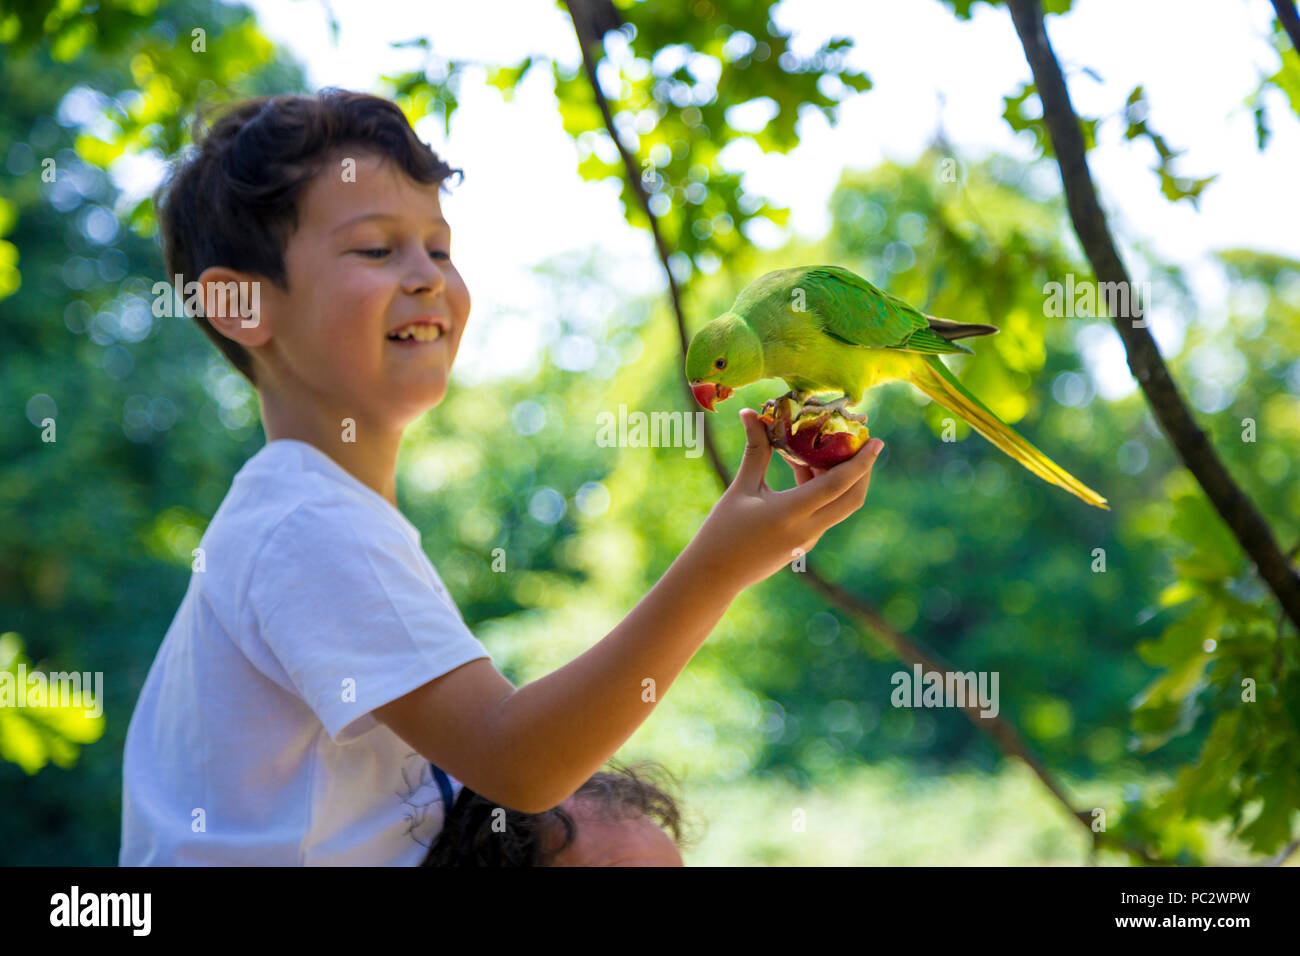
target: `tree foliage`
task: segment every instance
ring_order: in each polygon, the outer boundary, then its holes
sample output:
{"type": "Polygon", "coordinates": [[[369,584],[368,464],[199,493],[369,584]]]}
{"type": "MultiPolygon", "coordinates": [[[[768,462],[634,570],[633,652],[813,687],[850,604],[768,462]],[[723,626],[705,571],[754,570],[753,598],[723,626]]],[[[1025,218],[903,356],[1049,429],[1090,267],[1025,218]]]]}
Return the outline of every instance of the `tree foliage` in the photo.
{"type": "MultiPolygon", "coordinates": [[[[967,669],[1000,672],[1005,713],[1058,772],[1140,782],[1114,829],[1169,859],[1203,860],[1211,822],[1227,820],[1253,853],[1273,853],[1292,838],[1300,795],[1297,639],[1167,446],[1138,395],[1102,398],[1085,355],[1102,354],[1115,337],[1102,320],[1048,318],[1043,305],[1045,283],[1087,271],[1064,232],[1065,210],[1042,165],[960,155],[941,142],[913,163],[847,170],[831,198],[828,236],[765,253],[751,241],[761,219],[784,224],[786,211],[749,189],[723,153],[733,147],[785,153],[799,143],[799,122],[835,122],[839,102],[871,89],[866,73],[849,66],[850,42],[833,36],[799,56],[765,3],[618,3],[624,27],[605,36],[598,78],[669,244],[688,313],[697,324],[723,312],[749,278],[799,261],[842,263],[931,313],[1002,328],[952,367],[999,415],[1111,499],[1114,517],[1070,505],[957,422],[954,442],[943,441],[944,412],[896,385],[871,396],[872,431],[888,441],[865,512],[825,535],[815,555],[828,574],[876,603],[890,622],[967,669]]],[[[9,410],[0,423],[0,628],[0,667],[31,657],[56,668],[106,672],[105,726],[66,727],[33,745],[29,715],[0,720],[1,785],[34,814],[0,816],[0,842],[14,861],[111,862],[116,856],[121,751],[128,714],[189,577],[189,556],[240,464],[260,446],[256,398],[188,321],[154,318],[148,292],[161,270],[148,198],[122,192],[120,170],[182,148],[197,103],[303,87],[299,69],[262,37],[246,9],[197,1],[102,3],[96,11],[51,0],[0,8],[1,158],[7,173],[0,209],[0,371],[9,410]],[[54,419],[58,441],[41,442],[39,424],[54,419]],[[77,788],[65,785],[80,746],[77,788]]],[[[419,528],[466,618],[516,684],[539,677],[587,648],[643,595],[696,531],[718,492],[708,467],[679,448],[603,448],[594,441],[597,410],[682,408],[680,350],[665,302],[629,300],[595,248],[585,257],[558,256],[540,273],[553,293],[534,316],[553,331],[532,377],[458,389],[413,428],[400,460],[401,506],[419,528]],[[509,574],[491,571],[494,548],[507,553],[509,574]],[[565,348],[586,339],[587,365],[565,348]]],[[[743,594],[631,747],[709,779],[784,777],[803,787],[831,779],[841,766],[906,758],[919,768],[994,767],[999,751],[957,714],[890,708],[890,676],[899,666],[877,641],[787,572],[743,594]]],[[[1300,314],[1300,263],[1250,250],[1223,250],[1218,262],[1232,294],[1226,315],[1198,314],[1179,269],[1149,260],[1161,297],[1178,305],[1186,343],[1172,363],[1223,456],[1287,544],[1300,539],[1300,314]]],[[[489,71],[504,96],[536,71],[548,74],[585,178],[620,177],[628,224],[648,227],[581,68],[534,57],[489,71]]],[[[417,38],[430,57],[424,70],[387,77],[387,87],[412,119],[435,114],[449,129],[466,68],[417,38]]],[[[1163,195],[1194,202],[1214,179],[1184,180],[1172,169],[1179,153],[1154,131],[1140,85],[1112,115],[1085,121],[1091,143],[1108,128],[1153,146],[1163,195]]],[[[1008,93],[1006,121],[1050,152],[1027,85],[1008,93]]],[[[743,431],[719,428],[725,461],[739,460],[743,431]]],[[[738,394],[752,408],[784,386],[765,381],[738,394]]],[[[1286,90],[1296,57],[1287,49],[1271,84],[1286,90]]],[[[791,477],[778,462],[768,481],[785,488],[791,477]]],[[[974,3],[951,2],[956,16],[970,17],[974,3]]]]}

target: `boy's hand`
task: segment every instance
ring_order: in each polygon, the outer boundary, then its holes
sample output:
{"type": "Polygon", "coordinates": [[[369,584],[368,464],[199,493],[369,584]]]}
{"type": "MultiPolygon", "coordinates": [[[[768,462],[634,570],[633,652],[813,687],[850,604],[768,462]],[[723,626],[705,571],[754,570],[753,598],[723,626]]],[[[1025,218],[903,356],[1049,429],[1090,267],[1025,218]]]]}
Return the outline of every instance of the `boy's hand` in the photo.
{"type": "Polygon", "coordinates": [[[826,470],[802,465],[797,465],[783,458],[794,473],[797,486],[801,485],[819,475],[825,473],[826,470]]]}
{"type": "Polygon", "coordinates": [[[737,476],[713,508],[691,544],[707,567],[738,591],[769,577],[798,557],[796,550],[809,553],[824,532],[863,506],[869,486],[872,467],[884,443],[874,437],[851,458],[825,471],[792,465],[798,488],[776,493],[766,485],[765,476],[773,451],[764,426],[752,409],[739,411],[747,432],[747,444],[737,476]]]}

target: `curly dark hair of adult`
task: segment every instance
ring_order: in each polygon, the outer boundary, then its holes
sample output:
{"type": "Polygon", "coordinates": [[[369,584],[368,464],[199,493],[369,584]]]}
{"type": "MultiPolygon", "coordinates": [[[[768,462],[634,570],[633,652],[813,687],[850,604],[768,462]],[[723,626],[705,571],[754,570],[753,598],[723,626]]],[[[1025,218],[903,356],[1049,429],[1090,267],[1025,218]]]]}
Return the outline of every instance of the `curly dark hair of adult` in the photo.
{"type": "MultiPolygon", "coordinates": [[[[504,808],[464,786],[421,866],[440,867],[487,867],[546,866],[573,841],[577,824],[559,805],[543,813],[531,814],[504,808]]],[[[695,840],[687,834],[683,814],[671,792],[677,785],[671,774],[658,763],[645,761],[626,767],[611,763],[612,770],[597,772],[576,791],[575,796],[607,819],[627,819],[645,815],[665,830],[680,848],[695,840]]]]}
{"type": "MultiPolygon", "coordinates": [[[[355,147],[358,153],[382,155],[395,163],[415,182],[440,186],[454,174],[463,180],[462,171],[449,165],[418,137],[397,105],[381,97],[328,87],[315,95],[279,95],[258,97],[199,110],[193,128],[194,145],[178,159],[155,196],[168,281],[180,274],[183,283],[194,282],[207,267],[222,266],[263,276],[283,290],[289,290],[284,258],[287,242],[298,226],[298,203],[305,187],[322,169],[327,156],[339,147],[355,147]],[[206,130],[205,123],[215,115],[218,119],[206,130]]],[[[242,346],[218,332],[200,312],[192,318],[249,382],[255,383],[251,356],[242,346]]]]}

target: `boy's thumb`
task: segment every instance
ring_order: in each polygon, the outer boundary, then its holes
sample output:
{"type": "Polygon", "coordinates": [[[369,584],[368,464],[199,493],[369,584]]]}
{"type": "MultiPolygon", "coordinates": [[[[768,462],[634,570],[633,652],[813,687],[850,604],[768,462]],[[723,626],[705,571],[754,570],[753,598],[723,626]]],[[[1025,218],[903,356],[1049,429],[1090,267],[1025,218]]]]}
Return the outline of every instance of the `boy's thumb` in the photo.
{"type": "Polygon", "coordinates": [[[743,408],[738,412],[746,430],[746,445],[736,480],[758,489],[767,471],[773,450],[763,423],[752,409],[743,408]]]}

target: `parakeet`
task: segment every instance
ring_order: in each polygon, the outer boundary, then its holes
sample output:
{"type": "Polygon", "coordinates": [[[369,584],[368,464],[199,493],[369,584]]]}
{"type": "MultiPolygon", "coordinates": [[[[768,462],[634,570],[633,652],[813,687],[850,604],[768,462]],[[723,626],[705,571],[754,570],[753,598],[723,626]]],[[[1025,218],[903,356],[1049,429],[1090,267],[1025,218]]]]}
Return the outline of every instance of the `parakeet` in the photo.
{"type": "Polygon", "coordinates": [[[835,391],[844,395],[827,406],[841,409],[858,403],[869,388],[893,380],[905,380],[960,417],[992,443],[1042,479],[1066,489],[1088,503],[1108,510],[1107,500],[1068,473],[1004,423],[962,385],[938,357],[943,353],[974,352],[954,340],[997,333],[997,327],[930,317],[850,271],[836,266],[806,266],[770,272],[744,288],[728,312],[702,326],[689,343],[685,371],[696,399],[708,412],[738,388],[764,378],[782,378],[801,403],[816,393],[835,391]]]}

